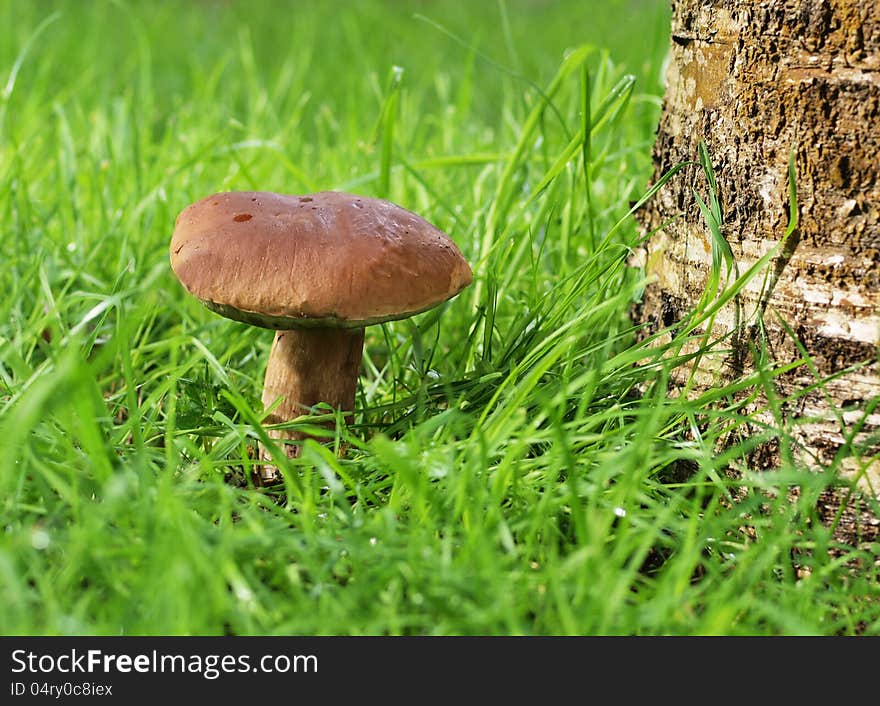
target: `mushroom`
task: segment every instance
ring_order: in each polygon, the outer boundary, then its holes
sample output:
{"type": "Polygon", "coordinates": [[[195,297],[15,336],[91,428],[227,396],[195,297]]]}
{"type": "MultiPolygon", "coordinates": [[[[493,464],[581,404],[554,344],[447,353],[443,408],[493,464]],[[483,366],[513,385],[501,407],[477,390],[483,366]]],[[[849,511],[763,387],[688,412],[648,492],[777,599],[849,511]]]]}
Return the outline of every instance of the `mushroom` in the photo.
{"type": "MultiPolygon", "coordinates": [[[[319,402],[352,414],[364,341],[364,326],[409,317],[434,307],[461,292],[472,280],[472,271],[452,239],[420,216],[384,200],[331,191],[299,196],[260,192],[221,192],[187,206],[177,218],[170,246],[171,267],[185,288],[209,308],[225,317],[276,331],[266,370],[262,399],[265,408],[282,399],[266,421],[275,425],[306,414],[319,402]]],[[[266,463],[260,468],[258,480],[266,484],[278,479],[278,469],[266,463]]],[[[306,435],[286,430],[269,430],[273,439],[300,440],[306,435]]],[[[299,445],[284,444],[288,457],[298,456],[299,445]]],[[[270,460],[267,450],[260,445],[260,460],[270,460]]]]}

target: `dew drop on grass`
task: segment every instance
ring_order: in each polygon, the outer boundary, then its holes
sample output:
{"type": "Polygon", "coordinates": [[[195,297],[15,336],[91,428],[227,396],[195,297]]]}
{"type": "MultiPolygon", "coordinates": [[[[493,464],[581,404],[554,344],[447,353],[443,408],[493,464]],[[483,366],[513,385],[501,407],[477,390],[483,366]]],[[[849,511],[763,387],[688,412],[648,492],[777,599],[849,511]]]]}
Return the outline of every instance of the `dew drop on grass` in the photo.
{"type": "Polygon", "coordinates": [[[32,532],[31,539],[31,544],[34,549],[39,550],[44,550],[50,546],[51,539],[48,533],[42,529],[36,529],[32,532]]]}
{"type": "Polygon", "coordinates": [[[254,600],[254,595],[252,591],[246,586],[240,584],[235,587],[234,591],[236,598],[240,601],[244,603],[252,603],[254,600]]]}
{"type": "Polygon", "coordinates": [[[66,247],[67,251],[72,253],[73,252],[78,248],[74,242],[69,242],[66,247]]]}
{"type": "Polygon", "coordinates": [[[614,510],[614,515],[619,518],[621,518],[625,517],[627,513],[625,509],[621,507],[615,507],[614,510]]]}

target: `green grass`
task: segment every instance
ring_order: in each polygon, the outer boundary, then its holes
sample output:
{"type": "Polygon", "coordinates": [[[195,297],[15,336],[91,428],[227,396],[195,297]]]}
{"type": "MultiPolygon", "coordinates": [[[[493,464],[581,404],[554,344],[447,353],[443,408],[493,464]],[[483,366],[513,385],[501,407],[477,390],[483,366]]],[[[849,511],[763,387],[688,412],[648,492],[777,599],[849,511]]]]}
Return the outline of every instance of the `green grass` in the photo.
{"type": "MultiPolygon", "coordinates": [[[[790,466],[768,473],[749,472],[746,453],[760,441],[787,439],[784,426],[764,428],[724,451],[719,443],[746,428],[741,400],[771,383],[772,368],[691,401],[666,393],[670,365],[698,329],[683,326],[665,350],[638,343],[627,312],[643,290],[642,273],[624,265],[640,234],[628,211],[647,191],[669,25],[665,2],[426,1],[271,3],[0,0],[0,375],[0,588],[0,632],[7,634],[775,634],[880,632],[876,547],[839,545],[814,512],[815,499],[837,473],[809,474],[790,466]],[[257,189],[294,193],[333,188],[387,197],[431,219],[453,237],[475,269],[475,284],[446,306],[419,319],[368,328],[355,423],[322,446],[309,440],[300,459],[285,464],[283,488],[249,489],[244,479],[260,434],[260,390],[272,333],[219,318],[185,294],[169,269],[167,249],[175,217],[185,205],[216,190],[257,189]]],[[[694,320],[713,316],[709,301],[694,320]]]]}

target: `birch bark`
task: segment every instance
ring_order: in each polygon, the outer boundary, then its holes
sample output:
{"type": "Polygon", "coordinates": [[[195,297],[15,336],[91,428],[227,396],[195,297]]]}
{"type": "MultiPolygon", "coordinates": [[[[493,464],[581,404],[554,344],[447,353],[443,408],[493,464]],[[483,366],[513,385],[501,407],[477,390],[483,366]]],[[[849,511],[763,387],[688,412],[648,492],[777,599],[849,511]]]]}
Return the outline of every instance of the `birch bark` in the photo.
{"type": "MultiPolygon", "coordinates": [[[[782,408],[795,431],[802,459],[819,467],[830,462],[841,448],[849,457],[843,466],[871,481],[873,493],[880,493],[880,464],[869,460],[880,448],[878,345],[880,322],[880,2],[869,0],[673,0],[672,38],[663,111],[654,150],[655,179],[683,160],[696,160],[698,142],[705,140],[716,172],[724,218],[723,231],[741,272],[780,242],[788,222],[788,159],[794,148],[798,176],[799,226],[769,267],[770,280],[754,279],[735,306],[727,307],[715,321],[716,333],[734,332],[726,353],[703,360],[698,380],[703,389],[751,370],[749,343],[759,340],[753,312],[763,311],[767,348],[777,363],[797,360],[799,342],[811,355],[817,371],[802,366],[776,380],[778,396],[789,401],[782,408]],[[838,376],[819,389],[808,391],[818,377],[838,376]],[[786,321],[794,339],[778,319],[786,321]]],[[[690,168],[659,191],[640,218],[646,232],[653,231],[641,260],[655,282],[648,288],[638,316],[657,330],[680,319],[694,304],[705,286],[711,261],[709,233],[692,192],[706,193],[705,180],[697,168],[690,168]]],[[[753,460],[757,467],[776,465],[773,448],[753,460]]]]}

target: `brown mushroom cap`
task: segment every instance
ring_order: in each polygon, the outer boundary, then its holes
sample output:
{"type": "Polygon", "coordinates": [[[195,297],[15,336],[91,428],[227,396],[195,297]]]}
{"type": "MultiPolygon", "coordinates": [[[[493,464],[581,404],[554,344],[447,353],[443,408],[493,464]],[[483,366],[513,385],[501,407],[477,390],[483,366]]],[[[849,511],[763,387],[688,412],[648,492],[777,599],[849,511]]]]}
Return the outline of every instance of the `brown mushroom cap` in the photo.
{"type": "Polygon", "coordinates": [[[388,201],[338,192],[324,192],[301,196],[259,192],[229,192],[212,195],[188,206],[179,214],[171,242],[171,266],[183,285],[211,309],[227,317],[271,329],[310,327],[360,327],[380,322],[404,318],[433,307],[455,295],[472,281],[471,269],[452,240],[428,221],[388,201]]]}

